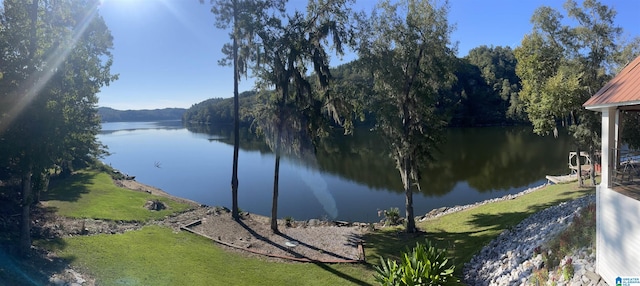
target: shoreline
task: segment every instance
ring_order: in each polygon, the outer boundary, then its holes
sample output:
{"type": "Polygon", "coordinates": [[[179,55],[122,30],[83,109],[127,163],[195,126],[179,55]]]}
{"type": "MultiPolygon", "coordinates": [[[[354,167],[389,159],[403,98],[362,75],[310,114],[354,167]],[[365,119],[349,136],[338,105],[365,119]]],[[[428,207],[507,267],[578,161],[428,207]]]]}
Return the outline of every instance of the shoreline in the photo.
{"type": "MultiPolygon", "coordinates": [[[[476,207],[491,203],[514,199],[519,197],[536,191],[544,188],[550,185],[549,183],[543,183],[541,185],[529,188],[514,194],[509,194],[499,197],[464,205],[447,206],[433,209],[423,215],[415,216],[414,221],[419,222],[435,219],[448,214],[454,213],[476,207]]],[[[121,187],[136,191],[142,191],[151,194],[166,197],[179,202],[187,203],[194,207],[194,209],[207,207],[209,206],[191,200],[174,195],[156,187],[135,180],[124,180],[114,180],[115,184],[121,187]]],[[[328,221],[340,226],[359,225],[375,224],[380,223],[380,221],[368,222],[346,221],[340,220],[330,220],[328,221]]],[[[318,219],[310,219],[295,222],[299,222],[318,221],[318,219]]],[[[268,217],[255,213],[250,213],[253,215],[268,217]]],[[[220,207],[226,208],[226,206],[217,206],[220,207]]],[[[285,219],[277,219],[280,221],[285,219]]]]}
{"type": "Polygon", "coordinates": [[[121,187],[135,191],[145,192],[150,194],[169,198],[173,200],[191,205],[194,207],[203,207],[204,205],[192,200],[191,200],[173,195],[159,188],[146,184],[139,182],[134,179],[131,180],[119,179],[118,180],[114,179],[113,181],[115,185],[121,187]]]}
{"type": "Polygon", "coordinates": [[[451,207],[443,207],[431,210],[424,215],[415,218],[417,222],[420,222],[433,219],[449,214],[465,210],[471,208],[491,203],[507,200],[511,200],[544,188],[551,184],[545,183],[544,184],[534,187],[529,188],[515,194],[510,194],[499,197],[465,205],[458,205],[451,207]]]}

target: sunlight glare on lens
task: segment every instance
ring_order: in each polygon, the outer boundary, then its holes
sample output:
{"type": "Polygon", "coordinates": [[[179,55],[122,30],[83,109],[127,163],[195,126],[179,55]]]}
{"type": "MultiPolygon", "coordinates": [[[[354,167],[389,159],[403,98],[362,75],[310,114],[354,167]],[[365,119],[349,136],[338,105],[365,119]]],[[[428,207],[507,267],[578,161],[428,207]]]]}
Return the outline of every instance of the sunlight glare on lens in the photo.
{"type": "Polygon", "coordinates": [[[10,106],[6,114],[0,119],[0,135],[4,132],[13,121],[24,109],[40,92],[53,76],[58,67],[62,64],[86,29],[96,15],[97,15],[97,4],[90,8],[81,22],[74,28],[70,45],[59,45],[54,52],[50,54],[44,62],[48,63],[52,63],[50,68],[43,69],[32,74],[28,78],[24,83],[33,83],[28,87],[24,93],[20,93],[20,88],[16,91],[11,93],[8,97],[16,99],[10,102],[10,106]]]}

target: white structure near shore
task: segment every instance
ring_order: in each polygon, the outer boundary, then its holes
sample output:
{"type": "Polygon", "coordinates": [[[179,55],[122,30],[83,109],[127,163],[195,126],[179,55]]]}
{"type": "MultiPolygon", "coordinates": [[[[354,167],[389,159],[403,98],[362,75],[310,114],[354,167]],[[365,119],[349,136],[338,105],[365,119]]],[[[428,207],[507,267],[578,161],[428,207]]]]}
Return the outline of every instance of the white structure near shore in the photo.
{"type": "Polygon", "coordinates": [[[631,157],[625,158],[621,148],[622,118],[625,112],[640,112],[640,56],[628,65],[617,75],[584,104],[585,109],[601,112],[602,119],[601,182],[596,191],[596,202],[597,206],[596,225],[597,230],[596,245],[596,272],[605,280],[608,285],[616,285],[616,277],[640,277],[640,166],[639,162],[631,157]]]}

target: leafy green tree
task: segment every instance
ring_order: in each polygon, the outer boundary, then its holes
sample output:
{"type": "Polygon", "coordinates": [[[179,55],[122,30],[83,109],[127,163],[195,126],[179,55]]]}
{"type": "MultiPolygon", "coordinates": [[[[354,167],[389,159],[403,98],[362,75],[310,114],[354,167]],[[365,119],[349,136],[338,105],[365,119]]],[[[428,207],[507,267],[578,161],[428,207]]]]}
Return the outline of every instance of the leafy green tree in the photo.
{"type": "Polygon", "coordinates": [[[502,101],[489,86],[484,79],[478,66],[470,63],[468,59],[464,58],[455,59],[454,69],[457,80],[451,89],[450,95],[448,98],[451,103],[451,114],[450,125],[455,126],[464,126],[493,125],[500,124],[506,120],[502,101]]]}
{"type": "Polygon", "coordinates": [[[448,2],[438,7],[434,1],[407,0],[394,3],[387,1],[380,2],[370,19],[368,34],[363,32],[362,46],[360,50],[361,58],[365,60],[374,77],[375,107],[377,126],[389,142],[390,152],[400,174],[406,197],[406,232],[416,232],[413,208],[413,188],[420,190],[420,172],[430,158],[441,138],[442,129],[446,124],[444,117],[437,109],[437,103],[440,96],[449,89],[454,79],[452,65],[456,49],[451,46],[449,38],[452,29],[447,20],[448,2]]]}
{"type": "Polygon", "coordinates": [[[47,186],[49,170],[55,166],[70,170],[74,163],[85,162],[101,154],[102,148],[95,136],[99,130],[99,120],[96,113],[97,91],[117,77],[110,74],[112,38],[103,20],[97,13],[99,2],[91,0],[43,2],[35,0],[30,2],[6,0],[0,18],[0,55],[4,64],[0,84],[0,149],[8,151],[0,159],[21,182],[22,212],[20,251],[26,254],[30,247],[30,206],[36,193],[47,186]],[[39,187],[34,195],[34,185],[39,187]]]}
{"type": "Polygon", "coordinates": [[[499,111],[500,120],[505,120],[508,118],[515,120],[523,119],[525,115],[522,109],[522,105],[517,94],[520,88],[520,80],[516,74],[515,70],[516,66],[516,60],[512,50],[508,47],[494,47],[480,46],[469,51],[469,53],[465,58],[473,65],[478,67],[484,80],[492,90],[494,95],[498,97],[496,101],[500,103],[492,108],[499,111]]]}
{"type": "MultiPolygon", "coordinates": [[[[252,51],[255,47],[255,29],[260,29],[260,21],[263,17],[265,12],[274,8],[282,12],[284,8],[284,2],[280,0],[269,1],[223,0],[211,0],[212,7],[211,11],[216,17],[216,26],[220,29],[228,29],[230,25],[232,30],[230,36],[232,43],[223,45],[222,51],[226,54],[227,58],[223,59],[219,64],[228,65],[228,60],[232,61],[234,72],[234,106],[233,111],[234,121],[234,149],[231,184],[232,192],[232,218],[239,219],[238,196],[238,166],[239,144],[239,125],[240,121],[239,110],[239,105],[238,84],[240,76],[247,74],[247,67],[252,55],[252,51]]],[[[202,4],[204,0],[199,0],[202,4]]]]}
{"type": "Polygon", "coordinates": [[[277,213],[279,162],[283,146],[291,146],[287,143],[307,141],[302,136],[314,138],[321,133],[324,120],[322,114],[326,113],[337,122],[344,123],[340,120],[342,111],[345,110],[343,103],[329,87],[332,76],[329,67],[329,55],[327,51],[330,47],[339,55],[344,54],[344,44],[350,44],[353,38],[353,30],[350,19],[351,11],[347,4],[351,2],[346,0],[322,0],[320,1],[309,1],[306,14],[299,11],[286,15],[286,19],[272,17],[261,29],[256,31],[262,45],[259,55],[261,61],[254,71],[258,78],[258,84],[263,91],[275,87],[275,92],[269,106],[260,109],[264,113],[256,116],[258,127],[267,135],[267,139],[275,154],[275,162],[271,225],[272,231],[277,233],[277,213]],[[311,68],[318,84],[315,89],[307,75],[311,68]]]}
{"type": "MultiPolygon", "coordinates": [[[[575,22],[575,26],[563,25],[562,20],[565,16],[550,7],[543,6],[537,9],[532,17],[534,28],[531,34],[525,36],[520,47],[516,48],[515,55],[518,61],[516,71],[522,82],[522,89],[520,95],[524,102],[528,116],[534,127],[534,132],[543,135],[557,132],[557,124],[569,125],[568,130],[575,140],[578,153],[585,148],[592,153],[597,147],[599,135],[599,125],[596,117],[593,113],[583,109],[582,104],[611,78],[614,65],[627,48],[617,44],[623,30],[614,23],[616,11],[595,0],[583,0],[581,8],[575,1],[569,0],[564,5],[568,17],[575,22]]],[[[592,181],[595,182],[592,165],[592,181]]],[[[579,162],[578,174],[582,173],[579,162]]],[[[579,176],[581,184],[583,179],[579,176]]]]}

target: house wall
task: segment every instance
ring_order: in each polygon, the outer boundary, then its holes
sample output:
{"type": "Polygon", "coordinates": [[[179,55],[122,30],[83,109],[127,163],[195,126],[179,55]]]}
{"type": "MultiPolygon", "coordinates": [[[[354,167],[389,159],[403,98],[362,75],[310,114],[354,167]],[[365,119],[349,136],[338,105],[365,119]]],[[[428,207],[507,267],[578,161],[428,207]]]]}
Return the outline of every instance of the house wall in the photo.
{"type": "Polygon", "coordinates": [[[616,192],[602,184],[597,189],[597,211],[596,226],[597,230],[596,239],[596,272],[610,285],[615,285],[615,278],[621,276],[640,276],[640,201],[638,201],[616,192]]]}

